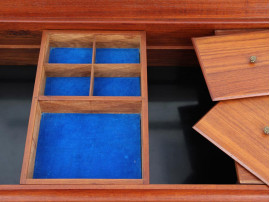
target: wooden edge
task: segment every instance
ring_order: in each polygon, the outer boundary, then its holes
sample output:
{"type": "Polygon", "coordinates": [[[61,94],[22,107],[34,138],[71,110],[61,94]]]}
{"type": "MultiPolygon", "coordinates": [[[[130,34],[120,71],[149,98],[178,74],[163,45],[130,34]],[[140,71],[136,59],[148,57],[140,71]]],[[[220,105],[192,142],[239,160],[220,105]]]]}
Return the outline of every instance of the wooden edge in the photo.
{"type": "Polygon", "coordinates": [[[262,31],[266,31],[266,29],[225,29],[223,30],[219,29],[221,30],[217,30],[213,31],[215,32],[215,35],[225,35],[237,33],[244,33],[251,32],[262,31]]]}
{"type": "Polygon", "coordinates": [[[140,35],[145,31],[115,31],[105,30],[107,31],[99,30],[101,31],[95,30],[44,30],[43,32],[47,34],[90,34],[88,33],[95,34],[113,34],[120,35],[118,34],[129,35],[140,35]]]}
{"type": "Polygon", "coordinates": [[[37,70],[36,75],[34,88],[33,97],[38,97],[40,89],[43,88],[42,85],[42,79],[44,76],[44,70],[43,68],[44,62],[47,52],[46,52],[48,48],[49,42],[48,36],[46,32],[43,32],[41,42],[41,46],[39,56],[37,70]]]}
{"type": "Polygon", "coordinates": [[[65,184],[59,185],[24,185],[12,184],[10,185],[0,185],[0,190],[10,190],[17,189],[28,190],[53,189],[57,190],[60,189],[76,189],[80,190],[87,189],[85,190],[94,189],[115,189],[113,190],[122,189],[133,189],[137,190],[146,189],[169,190],[167,189],[178,190],[213,190],[235,190],[239,191],[244,190],[252,190],[269,191],[269,187],[266,185],[251,185],[229,184],[219,184],[221,185],[213,184],[149,184],[131,185],[133,184],[127,185],[94,185],[90,184],[78,185],[69,185],[65,184]]]}
{"type": "MultiPolygon", "coordinates": [[[[266,33],[270,32],[266,29],[262,29],[255,31],[255,30],[251,32],[231,32],[229,35],[231,36],[235,36],[233,35],[239,36],[249,34],[253,32],[260,33],[264,33],[268,32],[266,33]]],[[[207,36],[199,37],[194,37],[191,39],[196,39],[198,40],[205,39],[218,38],[222,38],[226,35],[228,35],[228,34],[218,34],[216,35],[207,36]]]]}
{"type": "Polygon", "coordinates": [[[148,106],[148,96],[147,75],[147,69],[146,40],[146,33],[142,31],[141,35],[140,50],[140,54],[141,74],[141,95],[143,99],[142,100],[141,119],[142,143],[142,165],[143,165],[142,169],[142,173],[144,181],[144,184],[149,184],[150,180],[149,167],[149,133],[148,106]]]}
{"type": "Polygon", "coordinates": [[[235,165],[237,177],[238,183],[243,184],[265,184],[255,176],[248,171],[246,169],[236,162],[235,161],[235,165]]]}
{"type": "Polygon", "coordinates": [[[42,87],[42,79],[44,76],[43,63],[44,65],[44,58],[46,54],[46,49],[48,46],[48,37],[46,33],[47,32],[43,32],[42,36],[40,52],[39,57],[38,64],[35,81],[33,96],[32,101],[30,114],[28,126],[27,134],[24,153],[20,181],[21,184],[25,184],[28,176],[28,171],[30,160],[32,141],[36,115],[37,115],[38,99],[39,92],[42,87]]]}
{"type": "Polygon", "coordinates": [[[25,148],[24,153],[22,167],[20,180],[20,184],[25,184],[26,182],[27,177],[28,173],[28,169],[30,158],[31,146],[32,138],[34,127],[35,120],[36,114],[36,110],[38,105],[38,101],[35,99],[32,100],[30,115],[28,125],[27,135],[25,144],[25,148]]]}
{"type": "Polygon", "coordinates": [[[213,101],[215,101],[210,87],[209,86],[208,82],[206,78],[206,73],[204,67],[203,61],[202,61],[200,56],[200,52],[196,44],[197,38],[192,38],[191,41],[192,39],[192,43],[194,47],[194,49],[196,53],[198,60],[200,64],[201,69],[206,83],[210,96],[213,101]]]}
{"type": "Polygon", "coordinates": [[[56,77],[69,77],[73,76],[82,77],[90,77],[91,73],[91,68],[92,64],[72,64],[54,63],[46,63],[44,64],[44,68],[46,75],[46,76],[51,77],[49,76],[56,77]]]}
{"type": "MultiPolygon", "coordinates": [[[[220,101],[224,100],[237,99],[243,98],[256,97],[265,96],[269,95],[269,91],[268,93],[261,93],[253,94],[249,94],[234,96],[224,96],[220,97],[218,96],[214,98],[211,99],[214,101],[220,101]]],[[[210,89],[209,90],[210,92],[210,89]]]]}
{"type": "Polygon", "coordinates": [[[91,70],[90,83],[89,96],[93,96],[94,86],[95,70],[94,66],[95,62],[96,52],[96,44],[95,37],[94,37],[92,53],[92,61],[91,70]]]}
{"type": "Polygon", "coordinates": [[[125,184],[143,184],[143,179],[26,179],[25,185],[26,184],[35,184],[39,185],[46,184],[50,185],[55,184],[63,185],[64,184],[68,184],[81,185],[85,184],[100,185],[106,185],[125,184]]]}
{"type": "Polygon", "coordinates": [[[141,71],[141,66],[140,64],[136,64],[126,63],[124,64],[94,64],[95,76],[96,77],[140,77],[141,71]]]}
{"type": "Polygon", "coordinates": [[[85,201],[194,201],[198,202],[205,201],[234,201],[239,202],[244,201],[248,201],[252,202],[257,201],[269,201],[269,191],[267,186],[263,185],[112,185],[37,185],[0,185],[0,200],[3,201],[76,201],[85,201]]]}
{"type": "Polygon", "coordinates": [[[38,97],[38,100],[43,101],[64,101],[68,100],[77,101],[105,101],[103,100],[110,101],[141,101],[142,99],[142,97],[140,96],[91,96],[93,97],[87,96],[45,96],[43,95],[38,97]]]}

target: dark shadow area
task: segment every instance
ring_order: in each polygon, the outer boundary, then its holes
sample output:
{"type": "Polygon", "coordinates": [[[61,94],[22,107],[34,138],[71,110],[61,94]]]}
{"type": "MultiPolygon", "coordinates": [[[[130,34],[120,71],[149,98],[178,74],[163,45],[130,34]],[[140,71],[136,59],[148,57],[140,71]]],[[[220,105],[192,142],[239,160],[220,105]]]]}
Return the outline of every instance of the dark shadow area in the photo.
{"type": "Polygon", "coordinates": [[[19,184],[20,180],[20,175],[22,164],[26,135],[33,91],[36,68],[35,66],[27,67],[20,66],[20,67],[7,66],[3,67],[0,66],[0,136],[0,184],[19,184]]]}
{"type": "Polygon", "coordinates": [[[194,130],[191,127],[210,110],[215,104],[211,99],[202,74],[200,67],[195,68],[171,67],[148,67],[148,74],[149,106],[150,164],[150,183],[157,184],[232,184],[236,183],[236,177],[234,161],[228,156],[207,140],[194,130]]]}

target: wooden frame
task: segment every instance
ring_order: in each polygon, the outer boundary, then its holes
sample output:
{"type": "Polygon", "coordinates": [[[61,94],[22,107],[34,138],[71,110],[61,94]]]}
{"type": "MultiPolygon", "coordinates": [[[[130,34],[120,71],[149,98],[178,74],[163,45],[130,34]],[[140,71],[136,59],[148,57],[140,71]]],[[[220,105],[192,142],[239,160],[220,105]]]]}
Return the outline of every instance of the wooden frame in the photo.
{"type": "Polygon", "coordinates": [[[40,54],[36,79],[30,116],[21,176],[21,184],[149,184],[149,159],[148,118],[147,76],[146,61],[146,40],[144,32],[119,32],[73,31],[44,31],[42,39],[40,54]],[[34,167],[36,146],[38,138],[40,117],[42,112],[50,112],[61,113],[65,112],[72,113],[141,113],[141,132],[142,164],[142,179],[49,179],[32,179],[34,167]],[[108,74],[119,77],[132,76],[140,76],[141,80],[141,96],[135,97],[119,96],[121,97],[103,96],[93,96],[94,76],[108,76],[108,74]],[[45,83],[47,75],[52,76],[87,76],[91,77],[90,89],[89,96],[44,96],[45,83]],[[108,45],[111,47],[135,47],[140,48],[140,64],[109,64],[95,64],[95,50],[96,46],[106,47],[108,45]],[[49,53],[49,47],[52,45],[58,47],[93,47],[93,51],[92,64],[80,64],[72,65],[54,64],[48,63],[49,53]]]}

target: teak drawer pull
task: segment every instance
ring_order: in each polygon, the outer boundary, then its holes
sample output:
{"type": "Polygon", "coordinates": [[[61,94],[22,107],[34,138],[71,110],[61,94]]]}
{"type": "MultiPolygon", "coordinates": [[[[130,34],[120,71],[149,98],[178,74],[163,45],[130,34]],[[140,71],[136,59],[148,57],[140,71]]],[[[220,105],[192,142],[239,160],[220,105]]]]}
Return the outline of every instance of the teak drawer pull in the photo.
{"type": "Polygon", "coordinates": [[[264,133],[267,135],[269,135],[269,127],[267,126],[265,127],[264,128],[264,133]]]}
{"type": "Polygon", "coordinates": [[[250,59],[250,63],[255,63],[257,58],[256,56],[251,56],[250,59]]]}

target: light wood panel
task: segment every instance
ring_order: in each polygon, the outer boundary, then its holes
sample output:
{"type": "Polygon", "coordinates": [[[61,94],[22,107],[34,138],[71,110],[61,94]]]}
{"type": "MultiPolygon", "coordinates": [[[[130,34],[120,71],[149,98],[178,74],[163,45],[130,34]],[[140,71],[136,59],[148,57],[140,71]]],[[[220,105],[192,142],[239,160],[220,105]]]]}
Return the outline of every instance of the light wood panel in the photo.
{"type": "MultiPolygon", "coordinates": [[[[257,178],[257,177],[252,174],[239,164],[236,161],[235,163],[236,171],[237,175],[238,183],[243,184],[263,184],[263,182],[257,178]]],[[[253,30],[247,29],[234,29],[230,30],[215,30],[215,35],[225,35],[239,33],[244,33],[258,31],[264,31],[261,29],[251,29],[253,30]]]]}
{"type": "Polygon", "coordinates": [[[236,162],[235,163],[236,170],[238,181],[238,183],[243,184],[265,184],[255,176],[248,171],[246,169],[236,162]]]}
{"type": "Polygon", "coordinates": [[[202,135],[226,153],[244,167],[260,179],[267,184],[269,184],[269,136],[263,133],[264,126],[268,126],[269,122],[269,96],[263,96],[261,97],[249,98],[224,101],[220,102],[207,113],[199,122],[195,124],[193,128],[202,135]]]}
{"type": "Polygon", "coordinates": [[[214,101],[221,100],[248,97],[254,96],[269,95],[269,36],[268,31],[261,31],[259,32],[255,32],[217,36],[198,38],[193,38],[193,42],[206,82],[211,96],[214,101]],[[258,60],[254,63],[250,63],[250,56],[256,56],[258,60]]]}

